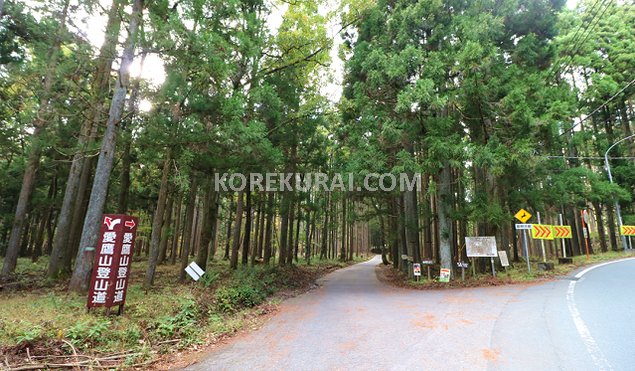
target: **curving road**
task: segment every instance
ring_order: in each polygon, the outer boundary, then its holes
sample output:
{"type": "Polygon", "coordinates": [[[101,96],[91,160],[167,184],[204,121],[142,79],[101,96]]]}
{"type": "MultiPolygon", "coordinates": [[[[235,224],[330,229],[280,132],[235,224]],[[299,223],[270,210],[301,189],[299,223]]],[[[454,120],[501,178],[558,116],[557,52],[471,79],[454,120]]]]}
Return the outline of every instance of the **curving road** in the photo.
{"type": "Polygon", "coordinates": [[[635,293],[632,288],[635,281],[635,258],[590,268],[568,278],[545,283],[468,289],[418,291],[393,288],[378,282],[374,269],[381,260],[377,257],[370,261],[337,271],[322,279],[321,288],[284,302],[279,313],[261,329],[218,348],[188,370],[349,370],[353,369],[386,370],[424,369],[431,370],[596,370],[600,369],[635,370],[635,293]]]}

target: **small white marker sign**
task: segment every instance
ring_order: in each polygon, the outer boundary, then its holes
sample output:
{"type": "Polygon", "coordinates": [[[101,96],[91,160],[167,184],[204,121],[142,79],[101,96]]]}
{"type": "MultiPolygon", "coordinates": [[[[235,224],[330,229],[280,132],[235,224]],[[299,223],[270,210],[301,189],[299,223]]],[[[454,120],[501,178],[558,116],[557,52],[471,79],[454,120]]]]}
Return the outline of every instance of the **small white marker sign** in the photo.
{"type": "Polygon", "coordinates": [[[531,230],[532,228],[532,224],[524,224],[519,223],[515,224],[515,229],[518,230],[531,230]]]}
{"type": "Polygon", "coordinates": [[[196,282],[197,281],[203,276],[205,272],[202,269],[196,262],[191,262],[185,269],[189,276],[193,278],[196,282]]]}
{"type": "Polygon", "coordinates": [[[501,249],[498,253],[501,264],[503,267],[507,267],[510,265],[506,251],[502,250],[501,249]]]}

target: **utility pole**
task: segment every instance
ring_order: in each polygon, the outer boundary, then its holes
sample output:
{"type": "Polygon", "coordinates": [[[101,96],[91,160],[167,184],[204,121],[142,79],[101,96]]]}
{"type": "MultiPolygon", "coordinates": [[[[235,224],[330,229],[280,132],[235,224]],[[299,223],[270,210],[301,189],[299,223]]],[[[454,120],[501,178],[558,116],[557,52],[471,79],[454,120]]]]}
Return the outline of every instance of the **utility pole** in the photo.
{"type": "MultiPolygon", "coordinates": [[[[612,144],[607,150],[604,155],[605,165],[608,175],[610,183],[613,184],[613,180],[610,167],[610,164],[608,160],[608,154],[610,150],[618,144],[624,141],[635,137],[635,133],[618,141],[612,144]]],[[[621,238],[624,249],[626,250],[628,247],[625,236],[621,235],[621,228],[623,224],[619,202],[615,199],[615,207],[619,223],[620,233],[621,238]]]]}

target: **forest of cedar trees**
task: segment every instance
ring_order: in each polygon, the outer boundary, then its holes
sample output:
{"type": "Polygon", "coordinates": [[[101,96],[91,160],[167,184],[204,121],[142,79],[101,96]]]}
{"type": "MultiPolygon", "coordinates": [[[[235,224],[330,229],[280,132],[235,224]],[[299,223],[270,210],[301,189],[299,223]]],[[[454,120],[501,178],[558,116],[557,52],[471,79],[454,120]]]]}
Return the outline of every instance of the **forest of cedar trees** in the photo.
{"type": "MultiPolygon", "coordinates": [[[[43,1],[0,0],[0,252],[4,285],[19,280],[20,265],[45,260],[40,279],[64,284],[69,291],[86,292],[93,263],[83,249],[96,245],[103,213],[138,216],[139,224],[133,260],[144,267],[134,272],[146,290],[154,286],[157,268],[170,264],[180,272],[174,282],[190,280],[182,269],[193,260],[205,270],[213,260],[234,269],[305,264],[325,259],[349,261],[374,252],[396,269],[407,271],[410,263],[425,260],[456,271],[456,262],[464,261],[466,236],[495,236],[499,250],[506,250],[512,262],[523,262],[524,253],[513,215],[522,207],[546,224],[570,224],[574,236],[563,243],[567,256],[626,249],[631,241],[620,236],[618,208],[624,225],[635,224],[635,148],[633,136],[635,116],[635,5],[625,0],[496,0],[344,1],[298,0],[51,0],[43,1]],[[421,189],[385,192],[311,189],[304,191],[220,190],[215,187],[215,175],[228,173],[352,174],[357,183],[369,174],[421,174],[421,189]],[[613,177],[608,178],[605,155],[613,177]]],[[[564,253],[559,241],[546,241],[546,259],[555,260],[564,253]]],[[[533,242],[528,250],[534,263],[542,259],[540,245],[533,242]]],[[[488,272],[488,261],[474,271],[488,272]]]]}

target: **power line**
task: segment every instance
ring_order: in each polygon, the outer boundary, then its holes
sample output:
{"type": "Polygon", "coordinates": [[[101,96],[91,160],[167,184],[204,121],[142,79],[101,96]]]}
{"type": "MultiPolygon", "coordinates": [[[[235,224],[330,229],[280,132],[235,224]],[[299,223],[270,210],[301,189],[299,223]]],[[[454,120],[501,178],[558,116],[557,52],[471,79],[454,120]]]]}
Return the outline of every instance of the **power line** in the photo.
{"type": "MultiPolygon", "coordinates": [[[[577,31],[572,40],[573,46],[569,54],[565,59],[564,67],[557,66],[553,74],[550,75],[549,80],[553,80],[555,78],[561,73],[565,73],[571,70],[571,64],[575,55],[579,52],[579,48],[583,46],[585,41],[587,40],[592,33],[595,27],[599,24],[600,20],[609,8],[611,4],[611,0],[604,0],[597,9],[594,14],[591,15],[591,20],[586,25],[583,30],[576,39],[577,31]],[[599,14],[603,6],[604,10],[599,14]]],[[[597,0],[588,12],[592,13],[596,6],[602,0],[597,0]]],[[[581,29],[582,23],[578,29],[581,29]]]]}
{"type": "MultiPolygon", "coordinates": [[[[594,21],[602,5],[593,13],[596,7],[600,2],[602,0],[596,0],[595,2],[589,11],[589,14],[592,14],[590,22],[586,24],[586,27],[584,27],[584,31],[580,32],[584,25],[583,21],[578,27],[572,39],[572,43],[568,45],[573,45],[569,51],[570,52],[565,59],[565,72],[569,64],[573,61],[573,57],[577,52],[577,46],[581,37],[589,28],[594,21]]],[[[561,68],[554,65],[549,73],[549,80],[551,80],[557,76],[560,72],[561,68]]],[[[603,4],[608,0],[604,0],[603,4]]]]}
{"type": "MultiPolygon", "coordinates": [[[[583,159],[596,160],[600,160],[604,161],[604,157],[594,156],[569,156],[546,155],[542,155],[537,157],[550,158],[556,159],[554,158],[565,159],[583,159]]],[[[609,157],[609,159],[635,159],[635,157],[622,156],[620,157],[609,157]]]]}
{"type": "Polygon", "coordinates": [[[561,133],[560,136],[564,135],[572,131],[576,127],[584,122],[590,118],[601,109],[604,107],[624,91],[629,87],[634,84],[635,84],[635,79],[633,79],[621,89],[614,95],[603,103],[603,104],[598,107],[585,117],[575,124],[570,128],[561,133]]]}
{"type": "MultiPolygon", "coordinates": [[[[611,4],[611,0],[605,0],[603,4],[599,7],[601,8],[605,2],[607,4],[606,5],[599,17],[593,17],[597,20],[596,21],[594,25],[590,27],[589,31],[581,42],[580,46],[584,45],[584,44],[589,37],[592,33],[593,29],[597,26],[604,15],[609,8],[611,4]]],[[[563,71],[566,73],[568,68],[570,70],[571,67],[570,64],[567,64],[567,68],[563,71]]],[[[573,61],[573,57],[571,57],[571,62],[573,61]]]]}

